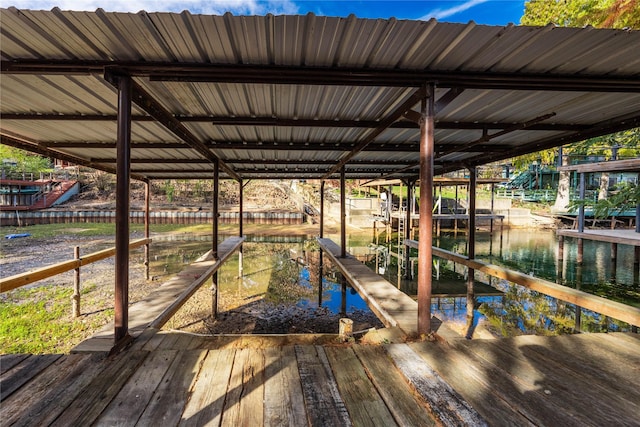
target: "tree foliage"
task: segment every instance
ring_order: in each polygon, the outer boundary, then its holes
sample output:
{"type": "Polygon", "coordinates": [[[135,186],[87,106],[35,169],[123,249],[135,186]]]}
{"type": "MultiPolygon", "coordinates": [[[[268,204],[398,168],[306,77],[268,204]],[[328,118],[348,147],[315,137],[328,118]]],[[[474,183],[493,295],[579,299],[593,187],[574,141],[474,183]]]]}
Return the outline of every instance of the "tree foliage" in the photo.
{"type": "MultiPolygon", "coordinates": [[[[521,25],[543,25],[552,24],[565,27],[583,27],[589,25],[599,28],[627,28],[640,30],[640,0],[530,0],[525,3],[525,12],[520,21],[521,25]]],[[[633,129],[613,134],[595,138],[572,144],[563,148],[565,155],[598,155],[610,160],[612,153],[612,147],[618,146],[618,158],[627,158],[640,156],[640,129],[633,129]]],[[[536,159],[543,165],[549,165],[553,164],[557,156],[558,149],[551,149],[535,153],[527,154],[514,159],[513,163],[517,170],[524,170],[536,159]]]]}
{"type": "Polygon", "coordinates": [[[9,167],[3,165],[3,168],[8,169],[12,169],[17,172],[36,173],[48,171],[51,169],[51,163],[49,159],[15,148],[5,145],[0,144],[0,157],[3,161],[11,162],[15,162],[17,166],[9,167]]]}
{"type": "Polygon", "coordinates": [[[521,25],[542,25],[553,24],[564,27],[582,27],[590,25],[597,28],[619,28],[640,29],[640,0],[530,0],[525,3],[525,12],[521,20],[521,25]]]}

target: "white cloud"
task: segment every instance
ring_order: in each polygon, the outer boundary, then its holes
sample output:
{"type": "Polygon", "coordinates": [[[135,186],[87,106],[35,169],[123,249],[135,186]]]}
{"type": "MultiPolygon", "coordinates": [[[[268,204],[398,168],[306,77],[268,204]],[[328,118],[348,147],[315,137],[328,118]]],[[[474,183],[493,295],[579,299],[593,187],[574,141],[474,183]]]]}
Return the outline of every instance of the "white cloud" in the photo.
{"type": "Polygon", "coordinates": [[[456,6],[445,9],[441,8],[433,10],[419,19],[424,20],[435,18],[439,20],[447,18],[456,14],[467,10],[471,8],[486,2],[490,0],[469,0],[464,3],[456,6]]]}
{"type": "Polygon", "coordinates": [[[150,12],[180,12],[187,9],[193,13],[214,14],[222,14],[229,12],[238,15],[263,15],[268,13],[277,14],[299,14],[299,7],[291,0],[165,0],[75,0],[0,0],[0,6],[5,7],[14,6],[20,9],[49,10],[58,6],[61,10],[92,11],[101,8],[109,12],[137,12],[143,10],[150,12]]]}

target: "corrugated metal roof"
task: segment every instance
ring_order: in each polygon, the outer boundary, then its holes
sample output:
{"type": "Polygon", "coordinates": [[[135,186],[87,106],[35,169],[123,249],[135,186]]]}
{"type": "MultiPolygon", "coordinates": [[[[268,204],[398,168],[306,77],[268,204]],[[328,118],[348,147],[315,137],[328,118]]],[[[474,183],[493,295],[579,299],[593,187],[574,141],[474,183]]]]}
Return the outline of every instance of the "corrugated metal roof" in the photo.
{"type": "Polygon", "coordinates": [[[132,172],[150,179],[168,177],[190,178],[210,176],[213,167],[208,158],[163,124],[152,119],[143,104],[149,102],[181,122],[184,128],[243,178],[321,178],[346,155],[352,158],[345,166],[347,177],[375,178],[403,170],[398,176],[407,177],[417,174],[420,132],[413,116],[421,109],[417,100],[403,119],[398,109],[426,82],[436,84],[436,171],[447,171],[497,160],[640,125],[640,33],[636,31],[543,27],[497,26],[389,19],[330,18],[310,14],[302,16],[211,16],[186,13],[125,13],[17,10],[13,8],[0,10],[2,74],[0,85],[3,142],[53,155],[67,156],[100,168],[111,169],[115,163],[117,92],[105,74],[130,74],[148,99],[136,99],[132,111],[132,172]],[[401,118],[390,126],[380,127],[391,116],[401,118]]]}

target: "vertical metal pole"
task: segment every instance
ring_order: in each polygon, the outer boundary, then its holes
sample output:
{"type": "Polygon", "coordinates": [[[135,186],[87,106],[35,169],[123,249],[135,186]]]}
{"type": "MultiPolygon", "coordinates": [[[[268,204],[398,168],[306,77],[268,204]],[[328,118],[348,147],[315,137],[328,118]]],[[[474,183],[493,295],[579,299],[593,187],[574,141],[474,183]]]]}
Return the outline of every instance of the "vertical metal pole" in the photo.
{"type": "Polygon", "coordinates": [[[420,134],[420,195],[418,273],[418,334],[427,335],[431,333],[431,304],[432,282],[432,245],[433,229],[432,219],[433,197],[433,174],[434,152],[435,145],[434,138],[435,108],[434,98],[435,94],[435,86],[432,82],[425,86],[425,97],[421,103],[420,134]]]}
{"type": "MultiPolygon", "coordinates": [[[[579,207],[578,216],[578,231],[583,233],[584,229],[585,217],[585,212],[584,203],[579,207]]],[[[580,173],[579,180],[579,197],[581,201],[585,201],[585,173],[580,173]]]]}
{"type": "Polygon", "coordinates": [[[321,307],[323,299],[322,300],[323,292],[323,251],[319,249],[319,261],[318,282],[318,307],[321,307]]]}
{"type": "Polygon", "coordinates": [[[494,196],[495,184],[491,182],[491,210],[490,229],[490,234],[493,235],[494,227],[494,196]]]}
{"type": "MultiPolygon", "coordinates": [[[[468,259],[474,259],[475,257],[476,202],[477,171],[476,167],[469,167],[469,209],[468,232],[468,259]]],[[[468,269],[466,305],[467,325],[467,338],[471,338],[473,332],[475,296],[474,289],[475,277],[475,270],[471,268],[468,269]]]]}
{"type": "Polygon", "coordinates": [[[340,172],[340,208],[341,230],[341,257],[344,258],[346,257],[346,201],[345,203],[346,197],[345,168],[344,165],[340,172]]]}
{"type": "MultiPolygon", "coordinates": [[[[213,214],[212,237],[212,258],[217,261],[219,259],[218,254],[218,229],[219,211],[218,207],[219,189],[219,162],[217,159],[214,163],[213,180],[213,204],[212,208],[213,214]]],[[[212,285],[211,289],[212,295],[212,318],[217,320],[218,314],[218,274],[217,271],[212,275],[212,285]]]]}
{"type": "MultiPolygon", "coordinates": [[[[74,282],[72,302],[72,317],[79,317],[80,315],[80,269],[79,267],[74,270],[74,282]]],[[[74,249],[74,259],[79,261],[80,257],[80,247],[76,246],[74,249]]]]}
{"type": "MultiPolygon", "coordinates": [[[[149,240],[150,234],[150,182],[145,182],[145,205],[144,224],[144,228],[145,238],[149,240]]],[[[145,277],[146,281],[150,279],[150,246],[147,242],[144,247],[144,255],[145,277]]]]}
{"type": "Polygon", "coordinates": [[[321,181],[320,190],[320,224],[319,237],[322,238],[324,237],[324,199],[325,185],[325,181],[323,180],[321,181]]]}
{"type": "MultiPolygon", "coordinates": [[[[239,186],[239,237],[243,237],[243,191],[244,187],[242,179],[238,180],[239,186]]],[[[241,245],[239,249],[239,270],[238,274],[239,278],[243,278],[243,245],[241,245]]]]}
{"type": "Polygon", "coordinates": [[[130,76],[119,76],[117,80],[118,86],[118,103],[116,161],[116,196],[115,221],[115,296],[114,319],[114,344],[118,344],[122,340],[128,336],[128,296],[129,274],[129,204],[131,132],[131,113],[132,81],[130,76]]]}
{"type": "Polygon", "coordinates": [[[243,235],[243,203],[244,187],[243,180],[241,179],[237,182],[239,182],[239,236],[242,237],[243,235]]]}
{"type": "MultiPolygon", "coordinates": [[[[639,202],[636,206],[635,226],[635,231],[636,233],[640,233],[640,204],[639,202]]],[[[637,183],[637,185],[640,185],[640,174],[638,174],[637,183]]]]}

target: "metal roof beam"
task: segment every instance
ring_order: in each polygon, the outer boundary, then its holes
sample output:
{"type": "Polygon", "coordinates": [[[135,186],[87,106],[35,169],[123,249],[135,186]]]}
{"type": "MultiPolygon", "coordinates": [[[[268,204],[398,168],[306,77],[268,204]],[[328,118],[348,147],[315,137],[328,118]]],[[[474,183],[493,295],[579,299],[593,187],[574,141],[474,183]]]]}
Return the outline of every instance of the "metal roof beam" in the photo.
{"type": "Polygon", "coordinates": [[[327,178],[338,171],[356,155],[367,147],[378,136],[388,128],[391,124],[399,119],[404,113],[410,109],[425,96],[424,88],[421,88],[416,91],[395,110],[380,122],[379,126],[372,131],[357,145],[332,168],[327,173],[323,178],[327,178]]]}
{"type": "MultiPolygon", "coordinates": [[[[139,85],[134,81],[132,81],[132,100],[142,109],[148,114],[203,156],[213,162],[220,161],[219,165],[227,174],[240,181],[240,176],[223,162],[212,152],[194,135],[167,110],[139,85]]],[[[114,80],[118,78],[118,74],[110,71],[105,74],[106,80],[113,84],[114,80]]]]}
{"type": "Polygon", "coordinates": [[[513,157],[556,147],[597,137],[640,127],[640,110],[630,115],[613,120],[607,120],[591,127],[587,130],[567,135],[567,134],[542,140],[534,141],[516,148],[509,153],[492,153],[485,155],[480,158],[471,160],[469,164],[476,166],[513,157]]]}
{"type": "MultiPolygon", "coordinates": [[[[200,116],[186,116],[174,115],[174,118],[183,123],[209,123],[219,126],[255,126],[341,128],[374,128],[380,125],[380,121],[296,119],[288,119],[268,117],[222,117],[200,116]]],[[[42,114],[20,113],[2,113],[2,120],[66,121],[117,121],[117,115],[75,114],[42,114]]],[[[485,122],[458,122],[436,121],[436,129],[505,129],[511,127],[515,123],[485,122]]],[[[554,131],[578,131],[585,130],[589,127],[585,125],[555,123],[531,125],[527,130],[554,131]]],[[[388,128],[397,128],[418,129],[417,123],[410,119],[396,121],[388,128]]],[[[156,120],[152,117],[143,115],[133,115],[131,121],[151,122],[156,120]]],[[[409,110],[404,117],[408,118],[413,110],[409,110]]]]}
{"type": "MultiPolygon", "coordinates": [[[[46,157],[58,159],[79,165],[103,171],[112,174],[116,174],[115,168],[108,167],[89,161],[85,159],[51,150],[38,144],[37,142],[31,141],[24,138],[18,138],[13,136],[2,134],[0,137],[0,143],[16,148],[17,148],[46,157]]],[[[148,183],[147,177],[137,174],[131,174],[131,178],[148,183]]]]}
{"type": "Polygon", "coordinates": [[[435,81],[440,88],[464,88],[551,91],[635,92],[640,92],[640,80],[632,77],[561,75],[526,73],[496,73],[449,71],[445,72],[349,68],[308,67],[187,63],[122,61],[44,60],[21,59],[0,61],[1,73],[12,74],[54,74],[71,75],[102,74],[110,67],[114,67],[134,77],[148,77],[152,80],[163,81],[250,83],[319,85],[380,86],[385,87],[421,87],[425,81],[435,81]]]}

